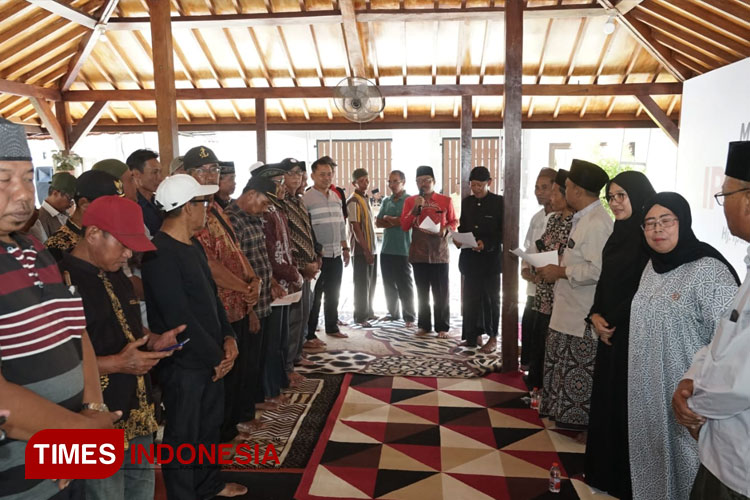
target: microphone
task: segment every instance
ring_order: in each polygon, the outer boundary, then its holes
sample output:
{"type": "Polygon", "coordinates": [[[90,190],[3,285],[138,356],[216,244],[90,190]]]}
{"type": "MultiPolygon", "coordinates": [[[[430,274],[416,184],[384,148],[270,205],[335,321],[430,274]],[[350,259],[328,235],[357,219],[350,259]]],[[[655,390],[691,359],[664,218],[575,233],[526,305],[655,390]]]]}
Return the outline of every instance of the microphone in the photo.
{"type": "MultiPolygon", "coordinates": [[[[417,206],[417,215],[419,216],[421,213],[422,209],[422,205],[421,204],[418,208],[417,206]]],[[[424,197],[424,191],[421,187],[419,191],[419,196],[422,197],[424,197]]]]}

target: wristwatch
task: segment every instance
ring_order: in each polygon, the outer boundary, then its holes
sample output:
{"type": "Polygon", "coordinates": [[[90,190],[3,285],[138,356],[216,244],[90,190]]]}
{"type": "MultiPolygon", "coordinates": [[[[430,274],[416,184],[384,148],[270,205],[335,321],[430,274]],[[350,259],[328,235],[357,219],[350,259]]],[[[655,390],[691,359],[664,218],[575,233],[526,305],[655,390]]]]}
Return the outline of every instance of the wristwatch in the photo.
{"type": "Polygon", "coordinates": [[[108,412],[110,411],[108,407],[105,403],[99,403],[93,402],[91,403],[83,403],[81,409],[82,410],[91,410],[101,412],[108,412]]]}

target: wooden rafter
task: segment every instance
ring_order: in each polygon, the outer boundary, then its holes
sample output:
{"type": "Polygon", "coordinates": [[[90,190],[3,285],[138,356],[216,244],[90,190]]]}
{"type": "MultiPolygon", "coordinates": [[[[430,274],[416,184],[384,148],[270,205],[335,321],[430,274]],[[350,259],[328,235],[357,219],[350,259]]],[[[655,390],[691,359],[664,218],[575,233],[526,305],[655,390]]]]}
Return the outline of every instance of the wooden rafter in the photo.
{"type": "Polygon", "coordinates": [[[21,33],[24,33],[32,27],[43,21],[52,15],[52,14],[46,11],[40,11],[27,18],[20,20],[9,25],[8,28],[0,33],[0,45],[3,45],[16,36],[21,33]]]}
{"type": "MultiPolygon", "coordinates": [[[[576,62],[588,24],[588,18],[583,18],[578,30],[568,65],[568,69],[564,80],[564,84],[568,84],[575,69],[576,62]]],[[[561,102],[561,98],[558,97],[554,108],[553,117],[557,118],[560,110],[561,102]]]]}
{"type": "MultiPolygon", "coordinates": [[[[263,52],[253,28],[249,27],[247,28],[256,51],[261,71],[269,86],[269,87],[273,88],[276,86],[273,79],[270,74],[263,52]]],[[[287,115],[285,109],[281,100],[276,100],[277,106],[282,117],[285,121],[287,115]]]]}
{"type": "Polygon", "coordinates": [[[619,0],[617,3],[617,10],[623,14],[626,14],[640,5],[644,0],[619,0]]]}
{"type": "Polygon", "coordinates": [[[679,98],[679,96],[678,95],[674,95],[670,100],[667,110],[667,116],[671,116],[674,110],[676,104],[679,98]]]}
{"type": "Polygon", "coordinates": [[[734,18],[734,20],[741,22],[750,28],[750,7],[730,0],[703,0],[703,2],[713,8],[734,18]]]}
{"type": "Polygon", "coordinates": [[[353,0],[339,0],[339,4],[341,11],[341,20],[343,27],[345,41],[349,62],[354,76],[363,77],[367,77],[366,66],[359,35],[353,0]]]}
{"type": "Polygon", "coordinates": [[[714,28],[735,36],[741,41],[746,41],[750,40],[750,30],[731,21],[712,10],[704,8],[693,2],[685,0],[670,0],[668,4],[671,9],[678,9],[688,14],[697,20],[710,24],[714,28]]]}
{"type": "MultiPolygon", "coordinates": [[[[622,84],[626,84],[629,77],[643,48],[638,44],[634,49],[628,64],[626,68],[625,73],[621,81],[622,84]]],[[[609,117],[613,112],[617,96],[612,96],[605,114],[606,117],[609,117]]]]}
{"type": "Polygon", "coordinates": [[[439,57],[439,36],[440,22],[435,20],[434,25],[433,36],[432,69],[431,67],[432,84],[435,85],[437,77],[437,69],[439,57]]]}
{"type": "MultiPolygon", "coordinates": [[[[535,78],[535,84],[540,83],[542,75],[543,75],[545,54],[547,47],[548,41],[554,19],[549,19],[542,44],[542,48],[538,65],[537,74],[535,78]]],[[[534,105],[534,99],[535,98],[531,97],[529,102],[528,111],[528,116],[530,119],[533,115],[534,105]]]]}
{"type": "Polygon", "coordinates": [[[118,3],[118,0],[106,0],[99,11],[95,25],[92,31],[86,34],[79,44],[78,53],[70,62],[68,70],[61,84],[62,91],[68,90],[76,79],[83,65],[93,50],[93,49],[103,32],[118,3]]]}
{"type": "Polygon", "coordinates": [[[408,67],[407,62],[407,41],[406,32],[407,30],[405,22],[403,28],[402,34],[403,33],[402,45],[403,49],[402,68],[402,75],[403,85],[406,86],[407,84],[408,67]]]}
{"type": "MultiPolygon", "coordinates": [[[[318,45],[317,38],[313,25],[309,25],[309,29],[311,37],[313,43],[313,47],[315,55],[316,70],[319,80],[319,82],[321,87],[325,86],[325,77],[323,69],[323,66],[318,45]]],[[[376,77],[377,79],[377,72],[376,77]]]]}
{"type": "MultiPolygon", "coordinates": [[[[36,97],[28,97],[31,103],[45,128],[48,130],[58,148],[61,150],[66,150],[66,138],[64,130],[51,107],[45,99],[36,97]]],[[[22,117],[22,121],[28,119],[28,117],[22,117]]]]}
{"type": "MultiPolygon", "coordinates": [[[[615,23],[615,28],[613,32],[606,37],[605,42],[597,63],[597,67],[592,82],[593,84],[597,84],[606,63],[607,56],[608,56],[613,45],[613,43],[619,32],[619,25],[615,23]]],[[[587,110],[590,99],[587,95],[585,98],[579,113],[579,117],[583,118],[587,110]]]]}
{"type": "MultiPolygon", "coordinates": [[[[637,11],[632,14],[635,18],[656,29],[668,36],[675,38],[715,59],[722,64],[727,64],[738,60],[739,58],[721,47],[707,41],[682,28],[681,26],[674,26],[644,11],[637,11]]],[[[654,34],[655,39],[661,43],[668,46],[674,50],[677,50],[668,44],[665,44],[657,35],[656,31],[654,34]]]]}
{"type": "Polygon", "coordinates": [[[750,57],[750,40],[739,40],[709,28],[685,15],[678,11],[668,9],[657,3],[652,1],[644,4],[639,8],[638,12],[649,13],[670,24],[683,30],[691,32],[716,45],[734,53],[741,57],[750,57]]]}
{"type": "MultiPolygon", "coordinates": [[[[288,70],[294,86],[299,86],[296,71],[293,64],[293,60],[286,41],[282,28],[281,26],[277,27],[279,35],[288,70]]],[[[303,112],[307,120],[309,120],[310,116],[307,104],[304,98],[301,100],[303,112]]]]}
{"type": "Polygon", "coordinates": [[[73,126],[69,136],[69,149],[75,149],[75,147],[90,131],[96,124],[101,116],[107,108],[109,103],[100,101],[98,102],[94,102],[81,119],[73,126]]]}
{"type": "Polygon", "coordinates": [[[657,31],[653,33],[654,39],[666,47],[669,47],[673,52],[680,53],[698,62],[708,70],[712,70],[719,66],[716,59],[677,39],[657,31]]]}
{"type": "Polygon", "coordinates": [[[86,13],[68,5],[59,0],[26,0],[30,3],[38,7],[70,21],[86,27],[93,30],[98,21],[93,17],[86,13]]]}
{"type": "Polygon", "coordinates": [[[656,125],[671,138],[675,145],[677,145],[679,141],[679,129],[677,126],[650,96],[646,95],[642,95],[636,97],[644,107],[646,112],[656,125]]]}
{"type": "Polygon", "coordinates": [[[74,48],[60,53],[56,56],[46,61],[43,65],[39,65],[33,68],[19,76],[18,80],[33,84],[37,83],[37,80],[48,75],[54,75],[51,81],[54,81],[64,75],[67,70],[67,61],[76,53],[74,48]]]}
{"type": "MultiPolygon", "coordinates": [[[[193,76],[191,67],[187,58],[177,43],[173,39],[173,51],[183,69],[183,72],[187,81],[191,84],[193,88],[199,88],[197,79],[193,76]]],[[[215,121],[217,116],[209,100],[204,101],[210,117],[215,121]]]]}
{"type": "MultiPolygon", "coordinates": [[[[5,61],[21,52],[29,50],[46,42],[49,42],[62,35],[61,31],[67,29],[86,29],[75,26],[71,26],[69,22],[62,18],[47,25],[43,28],[32,31],[34,36],[24,37],[6,48],[0,55],[0,61],[5,61]]],[[[28,32],[30,36],[32,32],[28,32]]]]}
{"type": "MultiPolygon", "coordinates": [[[[118,90],[118,84],[116,81],[94,54],[89,57],[89,60],[96,69],[104,78],[107,83],[116,90],[118,90]]],[[[125,104],[140,122],[144,122],[144,118],[132,102],[126,100],[125,104]]],[[[84,78],[88,86],[92,88],[92,83],[84,78]]],[[[83,77],[83,74],[79,75],[83,77]]]]}
{"type": "Polygon", "coordinates": [[[467,21],[463,21],[459,23],[458,41],[457,46],[456,69],[456,73],[455,84],[460,84],[460,81],[464,57],[467,35],[466,37],[467,25],[466,27],[467,21]]]}
{"type": "Polygon", "coordinates": [[[618,11],[612,0],[598,0],[599,4],[603,6],[609,12],[615,14],[619,23],[623,24],[641,45],[645,49],[679,81],[683,81],[691,76],[690,71],[675,60],[671,51],[654,40],[650,28],[634,18],[630,14],[626,15],[618,11]]]}
{"type": "Polygon", "coordinates": [[[484,78],[486,70],[486,62],[485,57],[487,53],[487,47],[489,36],[489,20],[485,20],[485,29],[480,60],[480,64],[479,83],[482,84],[484,83],[484,78]]]}
{"type": "MultiPolygon", "coordinates": [[[[598,96],[665,95],[682,94],[682,82],[661,82],[655,83],[606,84],[601,85],[587,84],[577,84],[573,85],[553,84],[523,85],[523,95],[528,96],[598,96]]],[[[176,89],[177,99],[183,100],[230,99],[247,99],[262,98],[273,99],[296,98],[332,98],[335,90],[331,87],[282,87],[268,88],[254,87],[252,88],[218,88],[176,89]]],[[[463,85],[385,85],[380,87],[381,93],[386,97],[431,96],[460,96],[465,94],[489,96],[503,96],[504,85],[463,85]]],[[[153,101],[155,94],[153,88],[143,90],[78,90],[63,92],[62,97],[67,101],[153,101]]],[[[57,95],[54,90],[45,89],[57,95]]]]}
{"type": "MultiPolygon", "coordinates": [[[[70,43],[82,36],[85,29],[82,28],[77,30],[72,30],[64,34],[55,40],[55,47],[44,46],[30,53],[22,59],[7,67],[0,73],[0,78],[22,81],[27,81],[16,77],[33,67],[42,65],[41,62],[45,56],[48,57],[56,55],[60,53],[69,53],[72,49],[65,47],[70,43]]],[[[49,64],[45,61],[44,64],[49,64]]]]}
{"type": "Polygon", "coordinates": [[[29,97],[34,97],[42,99],[55,100],[53,101],[61,100],[61,95],[59,91],[55,89],[45,88],[8,80],[0,79],[0,92],[18,96],[29,97]]]}

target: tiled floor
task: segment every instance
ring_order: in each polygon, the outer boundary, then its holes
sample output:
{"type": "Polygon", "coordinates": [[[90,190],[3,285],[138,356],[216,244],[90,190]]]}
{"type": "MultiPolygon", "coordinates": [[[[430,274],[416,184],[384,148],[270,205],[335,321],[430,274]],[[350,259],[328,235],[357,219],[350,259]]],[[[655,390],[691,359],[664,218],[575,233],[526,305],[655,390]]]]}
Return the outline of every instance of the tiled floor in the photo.
{"type": "Polygon", "coordinates": [[[302,500],[367,498],[431,500],[436,499],[502,499],[523,500],[537,498],[593,498],[589,489],[581,481],[584,447],[573,439],[574,434],[556,429],[552,423],[541,420],[523,399],[527,394],[519,375],[493,375],[471,379],[353,376],[347,378],[318,445],[308,465],[295,498],[302,500]],[[554,461],[560,464],[564,480],[561,493],[554,495],[548,492],[549,468],[554,461]]]}

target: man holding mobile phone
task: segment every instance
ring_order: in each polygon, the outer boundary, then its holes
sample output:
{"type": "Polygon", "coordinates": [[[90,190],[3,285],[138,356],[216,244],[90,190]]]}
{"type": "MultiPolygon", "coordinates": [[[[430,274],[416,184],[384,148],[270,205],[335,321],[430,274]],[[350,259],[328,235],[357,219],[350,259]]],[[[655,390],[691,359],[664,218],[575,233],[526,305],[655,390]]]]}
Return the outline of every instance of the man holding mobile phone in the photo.
{"type": "MultiPolygon", "coordinates": [[[[128,448],[135,444],[147,447],[153,443],[153,434],[157,428],[154,404],[148,372],[162,359],[174,353],[162,350],[177,343],[176,336],[185,326],[176,328],[161,335],[153,334],[142,326],[139,302],[130,281],[122,271],[122,267],[134,252],[147,252],[155,249],[144,233],[142,212],[137,203],[120,196],[110,195],[97,198],[89,204],[82,220],[82,237],[71,252],[65,252],[59,265],[66,285],[77,290],[83,301],[87,327],[96,356],[105,405],[110,408],[123,411],[123,417],[114,427],[124,429],[128,448]]],[[[148,463],[132,464],[124,460],[127,465],[110,478],[86,481],[86,497],[90,500],[151,500],[154,493],[154,472],[148,463]]]]}

